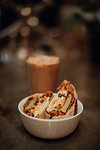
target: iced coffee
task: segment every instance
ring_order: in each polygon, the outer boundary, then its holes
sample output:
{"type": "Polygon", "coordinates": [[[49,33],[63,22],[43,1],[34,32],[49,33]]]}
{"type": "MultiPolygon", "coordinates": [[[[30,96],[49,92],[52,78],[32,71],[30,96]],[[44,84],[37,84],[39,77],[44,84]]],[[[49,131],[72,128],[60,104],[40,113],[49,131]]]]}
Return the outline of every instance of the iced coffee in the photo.
{"type": "Polygon", "coordinates": [[[53,56],[36,56],[34,57],[29,57],[27,60],[28,67],[29,73],[30,81],[32,92],[33,93],[34,93],[41,92],[39,93],[45,92],[49,90],[50,92],[50,90],[55,91],[56,84],[58,72],[59,66],[59,57],[53,56]]]}

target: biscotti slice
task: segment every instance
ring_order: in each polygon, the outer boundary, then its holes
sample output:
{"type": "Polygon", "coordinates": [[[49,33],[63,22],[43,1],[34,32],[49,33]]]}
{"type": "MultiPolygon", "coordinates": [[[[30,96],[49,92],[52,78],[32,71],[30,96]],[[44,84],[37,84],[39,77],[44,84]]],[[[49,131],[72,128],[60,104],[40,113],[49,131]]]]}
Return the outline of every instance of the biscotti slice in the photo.
{"type": "Polygon", "coordinates": [[[49,104],[53,94],[54,93],[50,91],[46,91],[48,92],[40,94],[38,93],[33,95],[28,98],[23,107],[23,112],[30,116],[38,118],[40,118],[44,119],[45,117],[45,111],[48,105],[49,104]]]}
{"type": "Polygon", "coordinates": [[[58,88],[59,90],[54,96],[51,100],[51,101],[48,106],[46,110],[46,118],[49,119],[56,119],[65,118],[73,116],[77,113],[77,96],[76,91],[74,87],[69,81],[65,80],[64,80],[58,88]]]}

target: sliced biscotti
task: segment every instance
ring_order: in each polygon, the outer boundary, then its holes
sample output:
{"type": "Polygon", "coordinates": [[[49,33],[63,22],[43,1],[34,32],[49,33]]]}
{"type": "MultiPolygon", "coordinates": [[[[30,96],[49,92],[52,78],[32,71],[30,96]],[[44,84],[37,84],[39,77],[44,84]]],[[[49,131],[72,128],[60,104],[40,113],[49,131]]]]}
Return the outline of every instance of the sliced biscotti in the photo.
{"type": "Polygon", "coordinates": [[[64,80],[58,88],[59,91],[57,92],[51,100],[51,101],[48,106],[46,110],[46,118],[49,119],[58,119],[63,118],[70,117],[76,114],[77,112],[77,95],[74,87],[69,81],[65,80],[64,80]]]}
{"type": "Polygon", "coordinates": [[[33,95],[29,97],[23,106],[23,112],[30,116],[34,117],[39,118],[45,119],[45,111],[47,107],[50,102],[51,99],[53,95],[53,92],[49,91],[48,91],[45,93],[40,94],[38,93],[33,95]]]}

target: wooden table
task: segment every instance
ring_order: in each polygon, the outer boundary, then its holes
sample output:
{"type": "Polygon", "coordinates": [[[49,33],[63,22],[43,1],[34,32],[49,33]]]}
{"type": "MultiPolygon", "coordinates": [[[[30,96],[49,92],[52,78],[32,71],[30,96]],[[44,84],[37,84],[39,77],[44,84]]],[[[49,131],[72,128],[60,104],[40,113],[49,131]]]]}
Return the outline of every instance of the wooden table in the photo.
{"type": "Polygon", "coordinates": [[[25,97],[31,94],[30,93],[30,92],[28,84],[27,71],[25,63],[16,62],[18,63],[16,63],[0,64],[0,150],[40,150],[68,150],[99,150],[100,148],[100,113],[100,93],[99,89],[100,79],[100,68],[94,66],[88,62],[74,61],[68,61],[64,59],[62,60],[61,61],[60,69],[57,86],[58,85],[60,84],[62,80],[67,79],[71,81],[75,86],[80,100],[83,102],[84,106],[84,111],[81,118],[80,122],[76,130],[70,135],[62,139],[56,140],[45,140],[37,138],[29,134],[25,129],[21,121],[17,107],[20,100],[25,97]]]}

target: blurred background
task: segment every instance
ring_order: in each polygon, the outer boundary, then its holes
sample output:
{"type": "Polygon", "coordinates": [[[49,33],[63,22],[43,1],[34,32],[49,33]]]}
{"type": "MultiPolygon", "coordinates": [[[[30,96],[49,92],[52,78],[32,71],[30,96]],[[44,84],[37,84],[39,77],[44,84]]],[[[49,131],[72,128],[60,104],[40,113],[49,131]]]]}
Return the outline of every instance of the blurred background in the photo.
{"type": "Polygon", "coordinates": [[[95,80],[99,80],[100,52],[100,4],[99,0],[67,0],[9,0],[1,0],[0,11],[0,56],[1,82],[1,88],[5,83],[6,79],[8,83],[13,81],[14,84],[18,84],[18,80],[22,82],[20,86],[20,82],[18,86],[19,88],[22,84],[21,90],[26,89],[26,93],[28,93],[28,87],[26,66],[25,62],[28,56],[44,54],[49,55],[55,55],[60,57],[61,62],[58,80],[58,84],[64,79],[71,80],[75,85],[80,87],[78,90],[84,93],[86,87],[88,90],[89,88],[87,83],[89,79],[92,83],[94,78],[94,83],[95,85],[95,80]],[[84,87],[84,91],[81,89],[81,86],[84,87]],[[94,77],[92,80],[92,76],[94,77]]]}
{"type": "Polygon", "coordinates": [[[100,47],[99,41],[100,39],[100,2],[96,0],[86,0],[82,1],[78,0],[20,0],[1,0],[0,13],[0,63],[9,63],[22,60],[26,60],[27,56],[37,54],[35,53],[42,54],[57,55],[63,58],[71,59],[75,61],[78,60],[83,60],[87,61],[88,60],[92,63],[97,65],[100,64],[100,53],[99,55],[100,47]]]}
{"type": "MultiPolygon", "coordinates": [[[[76,147],[77,150],[83,147],[83,149],[99,149],[100,129],[98,126],[100,123],[99,117],[100,109],[100,98],[99,94],[100,84],[100,0],[0,0],[0,116],[0,130],[0,145],[1,149],[6,149],[11,148],[12,145],[16,147],[16,149],[20,146],[25,150],[26,147],[32,148],[35,143],[36,141],[38,149],[39,144],[44,150],[44,142],[33,138],[35,142],[31,141],[31,136],[24,129],[21,123],[19,115],[17,110],[17,106],[20,100],[27,96],[31,94],[29,89],[26,62],[27,57],[33,55],[38,55],[42,54],[59,56],[61,61],[57,85],[58,85],[65,79],[70,80],[74,85],[76,89],[80,99],[84,105],[84,111],[82,119],[79,127],[73,136],[68,137],[66,142],[70,149],[70,142],[67,140],[74,141],[73,146],[71,150],[76,147]],[[86,138],[84,136],[84,131],[86,130],[85,134],[86,138]],[[27,137],[27,143],[25,141],[27,137]],[[24,140],[21,145],[21,141],[24,140]]],[[[46,144],[52,148],[56,144],[51,142],[46,144]]],[[[57,150],[60,146],[60,140],[58,146],[57,150]]],[[[61,146],[63,142],[63,138],[61,144],[61,146]]]]}

